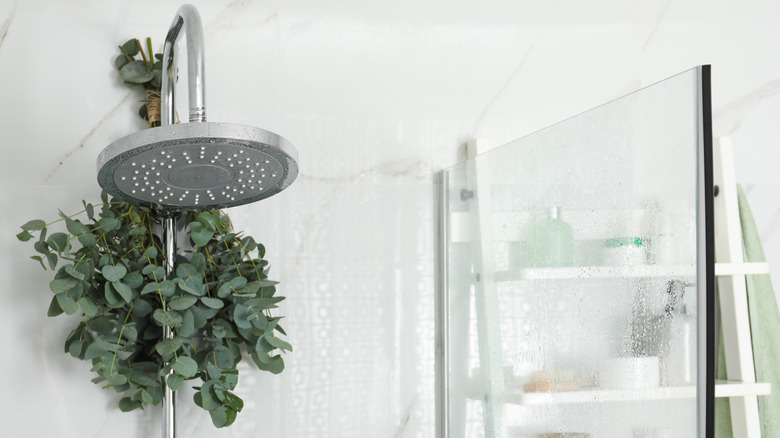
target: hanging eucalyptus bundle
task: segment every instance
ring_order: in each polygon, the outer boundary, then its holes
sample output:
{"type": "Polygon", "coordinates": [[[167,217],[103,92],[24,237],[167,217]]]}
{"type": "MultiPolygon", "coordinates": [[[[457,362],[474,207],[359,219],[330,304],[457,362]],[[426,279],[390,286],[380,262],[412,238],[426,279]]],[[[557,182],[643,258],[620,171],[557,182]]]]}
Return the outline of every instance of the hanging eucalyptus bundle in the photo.
{"type": "Polygon", "coordinates": [[[131,89],[145,92],[145,99],[138,112],[140,117],[148,121],[150,127],[160,126],[161,120],[160,104],[161,100],[162,68],[162,54],[154,54],[150,37],[147,39],[148,57],[138,39],[131,39],[119,47],[121,53],[115,59],[114,63],[125,86],[131,89]],[[142,59],[135,59],[140,54],[142,59]]]}
{"type": "Polygon", "coordinates": [[[125,395],[118,403],[123,412],[162,402],[163,383],[176,390],[188,379],[203,380],[194,396],[195,403],[209,412],[216,428],[231,425],[244,402],[232,392],[238,381],[237,365],[245,350],[259,368],[277,374],[284,369],[281,352],[292,351],[291,345],[279,337],[285,333],[279,323],[281,318],[270,313],[284,298],[276,294],[275,282],[268,279],[268,262],[263,259],[265,249],[252,238],[234,232],[227,216],[218,210],[184,214],[178,219],[184,222],[193,248],[177,258],[175,272],[166,278],[166,262],[153,210],[108,198],[104,192],[98,214],[94,205],[84,202],[84,211],[70,216],[60,213],[60,219],[48,224],[41,220],[28,221],[17,236],[20,241],[32,241],[38,254],[31,257],[56,273],[49,285],[53,296],[48,312],[48,316],[82,314],[81,320],[65,340],[65,351],[75,357],[91,361],[95,382],[125,395]],[[162,325],[173,327],[175,337],[168,339],[162,337],[162,325]],[[64,221],[65,231],[49,233],[51,225],[64,221]]]}

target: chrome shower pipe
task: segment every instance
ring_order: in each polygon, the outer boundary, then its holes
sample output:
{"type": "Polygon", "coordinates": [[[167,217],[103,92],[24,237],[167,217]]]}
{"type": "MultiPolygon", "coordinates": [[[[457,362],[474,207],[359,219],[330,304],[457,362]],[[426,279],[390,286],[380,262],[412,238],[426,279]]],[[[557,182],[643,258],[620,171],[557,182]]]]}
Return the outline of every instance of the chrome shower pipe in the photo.
{"type": "Polygon", "coordinates": [[[174,90],[176,75],[177,57],[175,45],[179,38],[183,27],[186,36],[188,80],[189,122],[206,122],[205,95],[205,79],[204,42],[202,21],[196,8],[188,3],[179,8],[172,23],[165,40],[163,53],[162,88],[161,99],[162,125],[170,125],[175,124],[175,107],[174,90]]]}
{"type": "MultiPolygon", "coordinates": [[[[166,265],[166,279],[170,279],[174,271],[174,266],[176,254],[176,222],[175,218],[171,213],[163,217],[162,231],[166,265]]],[[[162,418],[163,438],[175,438],[175,392],[170,389],[167,384],[167,376],[163,381],[163,413],[162,418]]],[[[171,339],[173,336],[173,332],[170,326],[163,326],[163,339],[171,339]]],[[[174,372],[169,371],[168,376],[174,372]]]]}

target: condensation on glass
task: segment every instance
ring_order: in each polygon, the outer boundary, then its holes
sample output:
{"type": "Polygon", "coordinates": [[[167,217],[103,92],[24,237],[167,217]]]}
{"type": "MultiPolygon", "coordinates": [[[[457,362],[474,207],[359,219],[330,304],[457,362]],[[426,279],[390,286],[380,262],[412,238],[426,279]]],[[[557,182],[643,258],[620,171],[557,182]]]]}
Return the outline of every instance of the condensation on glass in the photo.
{"type": "Polygon", "coordinates": [[[464,162],[443,172],[443,253],[445,342],[442,426],[450,437],[704,437],[698,414],[703,411],[700,352],[706,335],[699,327],[705,317],[702,263],[705,249],[698,234],[703,212],[700,165],[702,157],[702,67],[683,73],[464,162]]]}

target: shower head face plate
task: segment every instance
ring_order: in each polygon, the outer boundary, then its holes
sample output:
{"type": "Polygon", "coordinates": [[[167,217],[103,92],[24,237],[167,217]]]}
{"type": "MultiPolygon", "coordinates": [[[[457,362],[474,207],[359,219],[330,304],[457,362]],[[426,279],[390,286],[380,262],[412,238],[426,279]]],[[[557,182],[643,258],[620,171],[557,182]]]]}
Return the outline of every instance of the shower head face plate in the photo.
{"type": "Polygon", "coordinates": [[[274,133],[257,128],[235,124],[196,122],[152,128],[125,137],[109,145],[98,157],[98,180],[103,189],[116,198],[136,204],[151,205],[158,209],[177,211],[192,211],[222,208],[250,203],[272,196],[290,185],[296,178],[298,171],[296,150],[288,141],[274,133]]]}

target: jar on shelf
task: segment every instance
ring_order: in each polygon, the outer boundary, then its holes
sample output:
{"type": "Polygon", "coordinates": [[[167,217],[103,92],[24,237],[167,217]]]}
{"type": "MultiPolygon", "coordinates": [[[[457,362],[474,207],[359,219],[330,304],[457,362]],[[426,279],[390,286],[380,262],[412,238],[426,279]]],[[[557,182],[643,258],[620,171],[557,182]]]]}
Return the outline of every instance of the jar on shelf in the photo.
{"type": "Polygon", "coordinates": [[[642,265],[647,263],[647,257],[646,244],[644,239],[637,237],[624,237],[622,238],[613,238],[604,240],[603,257],[603,264],[607,266],[621,266],[642,265]]]}

